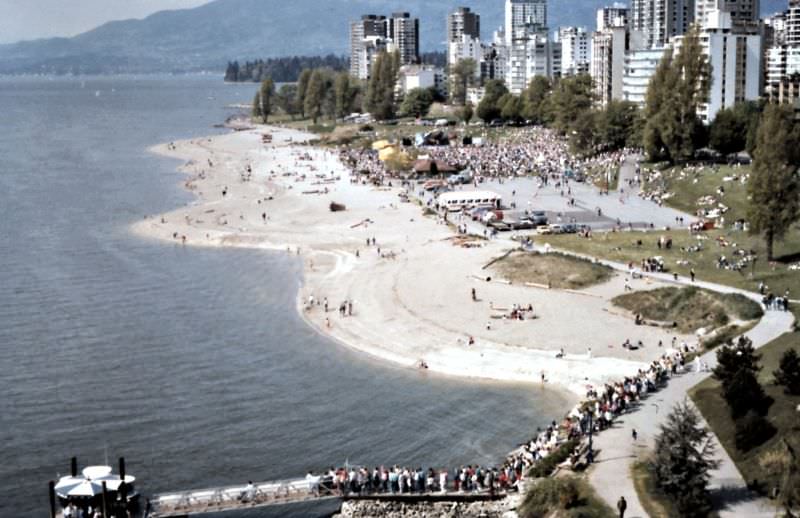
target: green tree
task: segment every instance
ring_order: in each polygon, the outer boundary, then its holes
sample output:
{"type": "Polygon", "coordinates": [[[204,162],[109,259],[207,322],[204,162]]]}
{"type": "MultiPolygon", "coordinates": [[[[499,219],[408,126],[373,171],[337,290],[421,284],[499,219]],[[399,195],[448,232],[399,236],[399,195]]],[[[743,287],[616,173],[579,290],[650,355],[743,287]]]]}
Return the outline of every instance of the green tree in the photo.
{"type": "Polygon", "coordinates": [[[639,116],[638,105],[629,101],[611,100],[597,116],[597,131],[600,145],[607,150],[617,150],[629,146],[635,146],[635,134],[637,120],[639,116]]]}
{"type": "Polygon", "coordinates": [[[674,501],[681,515],[685,517],[706,517],[710,510],[707,485],[710,477],[709,472],[718,466],[718,462],[714,458],[714,448],[708,430],[702,426],[698,414],[685,402],[674,406],[667,418],[667,422],[660,427],[660,432],[655,441],[655,452],[649,466],[653,473],[655,481],[659,488],[674,501]]]}
{"type": "Polygon", "coordinates": [[[300,111],[301,118],[305,118],[306,114],[305,107],[305,102],[306,94],[311,77],[313,73],[312,69],[304,69],[299,76],[297,84],[297,96],[296,101],[300,111]]]}
{"type": "Polygon", "coordinates": [[[412,116],[418,118],[425,117],[434,101],[433,94],[429,88],[416,88],[407,92],[400,107],[400,113],[406,116],[412,116]]]}
{"type": "Polygon", "coordinates": [[[779,364],[779,368],[772,372],[775,379],[776,384],[784,386],[786,393],[792,395],[800,395],[800,357],[795,349],[789,349],[782,354],[779,364]]]}
{"type": "Polygon", "coordinates": [[[575,123],[584,112],[591,110],[594,102],[594,94],[592,78],[587,74],[580,74],[563,78],[556,83],[549,99],[550,118],[555,129],[562,134],[566,134],[573,129],[575,123]]]}
{"type": "Polygon", "coordinates": [[[399,53],[395,52],[391,54],[382,51],[377,57],[371,68],[371,74],[364,98],[364,110],[372,114],[377,120],[386,120],[395,117],[395,88],[399,67],[399,53]]]}
{"type": "Polygon", "coordinates": [[[252,105],[252,117],[255,122],[263,117],[262,113],[261,102],[260,90],[255,93],[254,99],[252,105]]]}
{"type": "Polygon", "coordinates": [[[335,118],[342,118],[350,114],[354,109],[356,100],[360,90],[358,85],[350,76],[348,72],[341,72],[336,75],[334,83],[335,113],[335,118]]]}
{"type": "Polygon", "coordinates": [[[800,215],[800,181],[798,181],[798,163],[800,163],[800,151],[797,144],[800,140],[800,126],[793,123],[793,112],[790,107],[770,104],[765,109],[759,124],[751,177],[747,185],[749,197],[748,213],[751,233],[764,236],[768,261],[774,260],[774,243],[783,239],[787,231],[797,222],[800,215]]]}
{"type": "Polygon", "coordinates": [[[276,95],[276,106],[280,109],[294,120],[295,116],[301,111],[298,101],[298,89],[296,84],[283,84],[276,95]]]}
{"type": "Polygon", "coordinates": [[[522,117],[530,121],[535,124],[544,124],[547,119],[547,99],[552,89],[552,83],[548,77],[537,75],[530,82],[527,87],[522,93],[521,97],[523,102],[522,117]]]}
{"type": "Polygon", "coordinates": [[[261,112],[264,124],[268,122],[268,118],[273,110],[273,101],[275,93],[275,88],[274,83],[271,78],[266,78],[261,83],[260,90],[261,112]]]}
{"type": "Polygon", "coordinates": [[[745,416],[751,409],[763,417],[769,406],[768,399],[757,379],[757,375],[761,368],[759,364],[761,356],[756,353],[751,340],[743,336],[734,344],[728,344],[720,348],[717,352],[718,365],[714,370],[714,377],[720,381],[724,398],[728,404],[733,420],[745,416]]]}
{"type": "Polygon", "coordinates": [[[577,118],[572,124],[572,129],[569,135],[569,140],[570,146],[573,152],[580,155],[592,155],[596,153],[600,144],[601,135],[598,128],[602,117],[602,112],[598,112],[591,110],[587,110],[580,113],[577,118]]]}
{"type": "Polygon", "coordinates": [[[673,163],[690,159],[698,147],[702,146],[705,133],[704,126],[697,116],[698,106],[707,100],[709,86],[710,66],[702,48],[697,27],[693,26],[683,37],[678,54],[673,58],[669,51],[662,60],[648,87],[646,106],[647,124],[643,135],[645,147],[650,159],[666,159],[673,163]]]}
{"type": "Polygon", "coordinates": [[[724,155],[728,155],[754,147],[755,132],[757,127],[760,110],[758,103],[750,101],[737,103],[731,108],[722,109],[717,114],[710,127],[709,140],[709,146],[724,155]]]}
{"type": "Polygon", "coordinates": [[[474,109],[472,103],[467,102],[459,112],[460,119],[466,124],[470,122],[474,115],[474,109]]]}
{"type": "Polygon", "coordinates": [[[523,103],[521,98],[510,93],[506,93],[498,102],[498,104],[501,108],[501,116],[504,120],[512,122],[519,122],[522,118],[523,103]]]}
{"type": "Polygon", "coordinates": [[[484,87],[484,96],[477,108],[477,116],[485,122],[489,122],[493,120],[501,117],[502,106],[499,106],[499,101],[508,91],[503,81],[494,79],[487,81],[484,87]]]}
{"type": "Polygon", "coordinates": [[[322,113],[322,106],[325,96],[325,87],[323,75],[320,69],[314,70],[309,79],[304,97],[304,111],[308,116],[312,118],[313,123],[316,124],[322,113]]]}
{"type": "Polygon", "coordinates": [[[462,105],[466,104],[467,89],[475,85],[475,80],[477,64],[473,59],[469,58],[460,60],[451,67],[450,74],[450,88],[451,104],[462,105]]]}

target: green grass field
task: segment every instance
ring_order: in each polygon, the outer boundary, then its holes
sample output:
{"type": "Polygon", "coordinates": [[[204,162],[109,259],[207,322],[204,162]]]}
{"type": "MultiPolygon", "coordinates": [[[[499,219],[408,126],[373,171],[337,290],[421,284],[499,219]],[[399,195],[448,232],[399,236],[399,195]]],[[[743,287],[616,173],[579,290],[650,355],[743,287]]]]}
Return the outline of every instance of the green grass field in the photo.
{"type": "Polygon", "coordinates": [[[800,403],[800,396],[785,395],[782,387],[774,385],[772,372],[777,368],[780,357],[789,348],[800,350],[800,333],[787,333],[769,344],[758,350],[762,356],[759,380],[766,392],[774,401],[766,418],[777,428],[778,433],[767,442],[747,452],[736,450],[734,437],[735,429],[727,405],[722,395],[720,384],[713,378],[707,379],[689,391],[690,396],[748,483],[756,481],[762,484],[761,488],[768,491],[776,481],[775,474],[764,469],[758,461],[767,453],[779,447],[781,438],[787,440],[796,450],[800,450],[800,412],[796,411],[800,403]]]}
{"type": "Polygon", "coordinates": [[[611,268],[582,259],[556,253],[545,254],[518,252],[510,255],[494,264],[493,268],[509,280],[515,283],[531,283],[549,286],[556,289],[580,289],[607,281],[612,277],[613,272],[611,268]]]}
{"type": "Polygon", "coordinates": [[[724,327],[736,320],[744,322],[761,319],[763,312],[759,305],[742,295],[736,294],[721,294],[692,287],[665,287],[653,290],[632,292],[615,297],[612,302],[617,306],[642,315],[645,319],[663,322],[674,322],[679,331],[685,333],[693,333],[702,327],[708,331],[724,327]]]}

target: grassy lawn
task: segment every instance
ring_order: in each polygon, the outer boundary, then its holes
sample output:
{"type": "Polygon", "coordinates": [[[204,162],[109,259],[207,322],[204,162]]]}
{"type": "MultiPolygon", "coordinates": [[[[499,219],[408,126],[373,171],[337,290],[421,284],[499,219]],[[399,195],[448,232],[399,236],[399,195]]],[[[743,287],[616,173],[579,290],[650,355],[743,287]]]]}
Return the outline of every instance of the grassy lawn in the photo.
{"type": "Polygon", "coordinates": [[[537,485],[528,490],[521,506],[517,509],[518,515],[522,518],[613,518],[617,516],[616,512],[611,508],[597,495],[585,476],[578,476],[568,475],[561,477],[544,479],[537,485]],[[564,500],[570,500],[567,504],[564,500]]]}
{"type": "Polygon", "coordinates": [[[545,254],[522,252],[515,252],[494,264],[493,268],[506,278],[514,283],[531,283],[550,286],[556,289],[580,289],[607,281],[612,277],[613,272],[611,268],[585,260],[565,255],[554,253],[545,254]]]}
{"type": "Polygon", "coordinates": [[[726,326],[733,320],[749,321],[759,319],[764,314],[759,305],[742,295],[736,294],[721,294],[692,287],[665,287],[652,290],[627,293],[616,297],[611,301],[616,305],[630,311],[641,314],[645,319],[663,322],[674,322],[677,329],[683,333],[693,333],[702,327],[709,331],[726,326]]]}
{"type": "Polygon", "coordinates": [[[650,178],[644,190],[661,188],[673,195],[664,201],[668,205],[694,215],[701,208],[717,208],[720,202],[729,209],[724,214],[725,228],[705,232],[699,236],[693,236],[686,230],[597,234],[591,240],[572,235],[563,235],[547,237],[552,245],[574,251],[621,262],[638,263],[643,258],[661,256],[671,271],[686,277],[693,268],[699,279],[755,291],[760,282],[764,282],[775,295],[783,295],[788,288],[791,298],[800,298],[800,270],[790,270],[789,265],[800,262],[800,226],[795,226],[787,235],[784,241],[776,243],[775,251],[776,261],[771,264],[766,261],[766,253],[763,238],[732,229],[731,224],[738,218],[746,219],[747,205],[746,184],[737,180],[749,174],[749,167],[720,166],[716,168],[706,167],[689,167],[668,169],[650,178]],[[737,263],[749,252],[755,253],[756,261],[746,264],[739,270],[717,268],[717,261],[723,256],[731,263],[737,263]],[[660,249],[655,245],[662,234],[672,238],[673,246],[670,250],[660,249]],[[705,196],[713,197],[713,204],[703,204],[698,201],[705,196]],[[724,196],[717,192],[721,186],[724,191],[724,196]]]}
{"type": "Polygon", "coordinates": [[[800,333],[787,333],[760,349],[762,370],[759,375],[759,380],[767,393],[774,401],[766,418],[777,428],[778,433],[767,442],[747,452],[740,451],[735,447],[734,424],[727,405],[721,393],[721,386],[715,379],[710,378],[691,389],[689,395],[727,451],[748,483],[758,482],[761,488],[768,491],[774,484],[776,479],[775,474],[765,470],[758,462],[766,453],[779,447],[781,438],[787,440],[796,450],[800,448],[800,413],[796,410],[800,402],[800,396],[791,396],[784,394],[782,387],[774,385],[772,372],[777,368],[780,357],[785,350],[792,348],[800,349],[800,333]]]}
{"type": "Polygon", "coordinates": [[[669,518],[680,515],[668,496],[661,492],[656,485],[652,474],[649,470],[646,461],[637,461],[631,467],[631,474],[639,501],[650,518],[669,518]]]}

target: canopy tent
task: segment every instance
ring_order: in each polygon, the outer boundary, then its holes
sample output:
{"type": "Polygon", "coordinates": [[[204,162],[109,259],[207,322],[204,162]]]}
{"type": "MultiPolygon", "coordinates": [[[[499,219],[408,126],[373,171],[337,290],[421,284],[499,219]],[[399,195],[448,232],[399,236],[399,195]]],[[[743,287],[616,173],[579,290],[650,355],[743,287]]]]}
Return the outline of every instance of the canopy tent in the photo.
{"type": "Polygon", "coordinates": [[[416,173],[421,174],[452,174],[458,172],[457,168],[441,160],[422,159],[415,161],[413,168],[416,173]]]}

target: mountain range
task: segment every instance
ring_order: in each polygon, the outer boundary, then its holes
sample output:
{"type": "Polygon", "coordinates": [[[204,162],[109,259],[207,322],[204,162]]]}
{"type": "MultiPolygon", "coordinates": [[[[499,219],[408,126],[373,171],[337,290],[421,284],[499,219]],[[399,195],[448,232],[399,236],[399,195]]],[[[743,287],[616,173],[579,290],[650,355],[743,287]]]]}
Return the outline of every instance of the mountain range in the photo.
{"type": "MultiPolygon", "coordinates": [[[[482,38],[489,39],[492,32],[503,25],[504,0],[215,0],[207,4],[191,9],[158,12],[140,20],[113,21],[72,38],[52,38],[0,45],[0,74],[39,73],[130,73],[222,71],[228,61],[297,55],[347,54],[349,39],[349,22],[365,14],[386,14],[405,10],[420,19],[421,50],[445,50],[446,15],[458,6],[468,6],[481,15],[482,38]]],[[[610,4],[613,0],[550,0],[548,6],[549,26],[576,25],[594,29],[596,8],[610,4]]],[[[772,13],[786,8],[787,0],[762,0],[762,13],[772,13]]]]}

